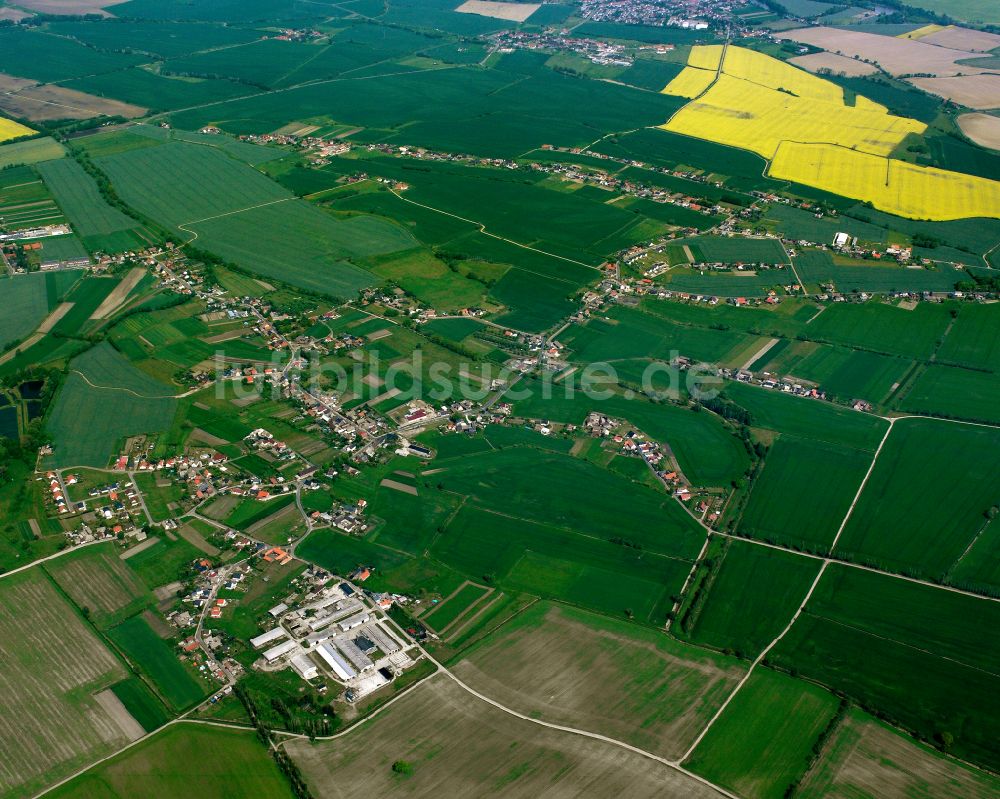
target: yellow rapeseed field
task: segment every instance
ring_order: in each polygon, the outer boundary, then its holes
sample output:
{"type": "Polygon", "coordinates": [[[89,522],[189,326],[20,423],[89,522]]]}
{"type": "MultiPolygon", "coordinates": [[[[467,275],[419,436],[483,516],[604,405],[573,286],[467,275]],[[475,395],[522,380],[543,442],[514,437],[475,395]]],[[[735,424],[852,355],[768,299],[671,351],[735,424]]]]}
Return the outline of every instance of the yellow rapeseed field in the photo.
{"type": "Polygon", "coordinates": [[[0,142],[32,134],[37,132],[12,120],[0,117],[0,142]]]}
{"type": "Polygon", "coordinates": [[[718,74],[714,71],[687,66],[663,89],[661,93],[680,97],[695,98],[702,94],[712,83],[718,74]]]}
{"type": "Polygon", "coordinates": [[[723,45],[702,45],[692,47],[691,51],[688,58],[687,65],[692,67],[714,71],[718,70],[720,60],[724,49],[723,45]]]}
{"type": "Polygon", "coordinates": [[[929,35],[953,26],[944,26],[936,24],[929,24],[906,33],[900,34],[896,38],[918,40],[929,35]]]}
{"type": "Polygon", "coordinates": [[[754,151],[767,158],[772,158],[781,141],[818,142],[838,144],[880,155],[888,155],[910,133],[920,133],[927,127],[917,121],[890,115],[883,110],[844,105],[842,99],[836,102],[793,95],[723,73],[707,92],[681,109],[664,127],[668,130],[754,151]]]}
{"type": "Polygon", "coordinates": [[[769,172],[772,177],[794,181],[847,197],[870,202],[878,209],[908,218],[941,221],[972,217],[1000,217],[1000,182],[979,177],[914,164],[826,144],[807,144],[784,142],[773,159],[769,172]]]}
{"type": "MultiPolygon", "coordinates": [[[[769,175],[871,203],[879,209],[910,218],[946,220],[979,216],[1000,218],[1000,182],[939,169],[917,166],[888,157],[908,135],[924,133],[926,125],[916,120],[895,116],[883,105],[859,95],[847,106],[842,87],[764,54],[738,47],[693,46],[686,67],[662,92],[692,99],[661,127],[667,130],[752,151],[770,160],[769,175]]],[[[915,33],[930,34],[934,25],[915,33]]]]}

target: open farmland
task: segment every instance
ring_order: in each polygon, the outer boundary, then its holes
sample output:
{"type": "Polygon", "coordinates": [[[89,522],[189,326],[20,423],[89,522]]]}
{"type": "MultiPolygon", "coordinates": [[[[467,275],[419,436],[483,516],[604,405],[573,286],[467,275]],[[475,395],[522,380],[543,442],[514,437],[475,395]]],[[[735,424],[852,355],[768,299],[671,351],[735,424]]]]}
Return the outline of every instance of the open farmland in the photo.
{"type": "Polygon", "coordinates": [[[128,743],[129,735],[93,696],[128,675],[124,666],[113,656],[40,569],[33,569],[0,581],[0,637],[4,653],[4,667],[0,672],[0,736],[5,756],[0,766],[0,789],[6,795],[31,795],[47,784],[128,743]]]}
{"type": "Polygon", "coordinates": [[[969,51],[930,44],[923,41],[885,36],[872,33],[820,26],[781,32],[777,37],[813,46],[823,50],[877,64],[892,75],[928,74],[940,76],[963,74],[973,74],[984,71],[972,61],[968,64],[958,63],[982,55],[969,51]]]}
{"type": "Polygon", "coordinates": [[[105,796],[128,796],[137,799],[180,799],[194,792],[205,799],[227,799],[234,796],[252,796],[256,799],[291,799],[293,794],[285,778],[252,731],[184,724],[168,728],[124,753],[82,774],[49,794],[55,799],[92,799],[105,796]],[[192,770],[192,763],[199,763],[197,770],[192,770]]]}
{"type": "Polygon", "coordinates": [[[911,78],[909,82],[921,89],[963,106],[975,109],[991,109],[1000,107],[1000,74],[983,74],[979,75],[966,75],[954,77],[930,78],[911,78]]]}
{"type": "Polygon", "coordinates": [[[43,178],[78,233],[83,236],[101,235],[136,227],[137,221],[108,205],[100,195],[93,179],[76,161],[67,158],[40,164],[38,169],[43,178]]]}
{"type": "Polygon", "coordinates": [[[829,144],[813,144],[783,141],[775,154],[768,173],[772,177],[789,180],[818,188],[828,192],[872,203],[877,208],[900,216],[917,219],[950,220],[971,217],[1000,217],[1000,182],[932,167],[926,167],[829,144]]]}
{"type": "Polygon", "coordinates": [[[524,22],[536,11],[540,8],[540,4],[507,2],[492,2],[488,0],[467,0],[460,5],[455,10],[460,13],[476,14],[514,22],[524,22]]]}
{"type": "Polygon", "coordinates": [[[929,740],[947,734],[953,742],[951,752],[995,770],[998,759],[993,745],[998,733],[1000,676],[996,674],[996,640],[990,631],[997,624],[998,604],[955,594],[944,595],[937,589],[843,567],[829,569],[799,619],[769,657],[782,668],[794,668],[805,677],[842,692],[863,706],[877,708],[889,719],[929,740]]]}
{"type": "Polygon", "coordinates": [[[57,395],[47,426],[56,444],[52,463],[61,466],[105,466],[122,440],[129,435],[163,432],[168,428],[176,410],[175,389],[159,383],[138,370],[107,343],[90,350],[72,361],[69,374],[57,395]]]}
{"type": "Polygon", "coordinates": [[[989,114],[979,113],[962,114],[956,121],[964,134],[974,142],[986,148],[1000,150],[1000,117],[989,114]]]}
{"type": "Polygon", "coordinates": [[[311,290],[346,297],[372,282],[370,275],[347,260],[412,248],[414,241],[406,231],[383,220],[362,216],[341,220],[297,198],[259,172],[216,149],[173,140],[160,146],[129,150],[97,159],[125,200],[151,218],[177,229],[185,238],[250,271],[311,290]]]}
{"type": "Polygon", "coordinates": [[[19,123],[9,119],[4,118],[0,118],[0,142],[31,135],[37,132],[19,123]]]}
{"type": "Polygon", "coordinates": [[[574,798],[584,793],[601,796],[624,794],[633,797],[660,797],[665,791],[699,799],[717,795],[712,790],[669,768],[614,746],[553,730],[508,715],[472,697],[443,675],[428,680],[377,718],[336,741],[315,743],[294,741],[285,748],[299,766],[308,785],[318,796],[334,788],[344,797],[386,796],[439,797],[443,785],[458,795],[493,796],[532,796],[543,792],[554,799],[574,798]],[[397,758],[412,763],[412,775],[400,781],[390,767],[397,758]]]}
{"type": "Polygon", "coordinates": [[[57,584],[79,608],[86,609],[89,618],[102,627],[111,619],[123,611],[133,610],[145,604],[148,600],[145,588],[109,544],[87,549],[59,559],[45,567],[57,584]]]}
{"type": "Polygon", "coordinates": [[[698,414],[670,404],[657,405],[638,397],[629,399],[618,393],[604,399],[592,398],[577,390],[570,396],[564,396],[557,389],[551,398],[544,398],[541,383],[522,381],[508,396],[518,414],[527,417],[581,425],[589,412],[597,411],[614,418],[627,420],[654,440],[669,443],[686,476],[696,485],[723,485],[742,475],[748,463],[744,446],[722,424],[717,417],[707,414],[698,414]]]}
{"type": "Polygon", "coordinates": [[[106,632],[108,637],[152,682],[169,707],[181,710],[204,698],[208,691],[208,685],[199,683],[178,659],[172,646],[158,636],[145,619],[140,615],[131,618],[106,632]]]}
{"type": "Polygon", "coordinates": [[[758,668],[752,675],[684,764],[693,771],[744,796],[760,799],[779,799],[784,796],[788,786],[804,774],[809,764],[812,746],[836,712],[838,700],[822,689],[765,668],[758,668]]]}
{"type": "Polygon", "coordinates": [[[62,272],[58,273],[21,275],[9,278],[0,279],[0,290],[4,303],[4,312],[0,316],[0,348],[6,348],[13,342],[22,339],[35,330],[62,297],[79,277],[78,272],[62,272]]]}
{"type": "Polygon", "coordinates": [[[742,667],[735,661],[672,641],[662,632],[637,629],[624,622],[608,620],[577,610],[539,601],[465,654],[453,668],[455,674],[476,690],[531,717],[607,735],[669,758],[679,757],[742,675],[742,667]]]}
{"type": "Polygon", "coordinates": [[[913,741],[884,723],[876,720],[859,710],[852,708],[823,751],[823,755],[800,785],[799,795],[807,799],[826,797],[844,798],[859,795],[930,796],[961,796],[970,799],[988,799],[1000,791],[1000,783],[997,778],[985,772],[973,769],[927,746],[913,741]]]}
{"type": "Polygon", "coordinates": [[[813,73],[817,73],[823,70],[828,70],[835,74],[843,74],[847,76],[856,77],[867,75],[877,72],[877,68],[873,65],[850,58],[832,53],[820,52],[795,57],[788,60],[792,64],[813,73]]]}
{"type": "Polygon", "coordinates": [[[693,641],[725,651],[733,651],[743,657],[755,657],[783,628],[801,601],[819,568],[818,562],[766,547],[732,540],[723,545],[721,554],[715,556],[720,562],[712,564],[711,570],[683,615],[679,616],[680,629],[693,641]]]}
{"type": "Polygon", "coordinates": [[[64,157],[66,152],[63,146],[52,138],[46,137],[17,142],[0,146],[0,168],[20,164],[33,164],[64,157]]]}
{"type": "Polygon", "coordinates": [[[1000,443],[1000,436],[995,429],[915,418],[896,422],[838,544],[836,554],[897,571],[941,579],[964,552],[985,522],[983,514],[997,501],[995,473],[990,464],[990,455],[1000,443]]]}
{"type": "MultiPolygon", "coordinates": [[[[773,157],[780,143],[787,140],[802,142],[827,142],[848,147],[860,147],[869,152],[887,156],[908,133],[921,133],[925,126],[915,121],[889,115],[885,107],[864,98],[854,106],[845,105],[843,91],[839,86],[765,55],[743,48],[729,46],[719,76],[708,90],[673,116],[664,127],[668,130],[752,150],[767,158],[773,157]],[[753,109],[752,113],[738,113],[744,107],[753,109]]],[[[701,48],[692,49],[693,64],[701,48]]]]}
{"type": "Polygon", "coordinates": [[[871,453],[835,444],[796,438],[782,434],[767,454],[763,470],[754,482],[749,501],[739,522],[739,529],[753,538],[802,546],[821,551],[831,543],[871,461],[871,453]]]}

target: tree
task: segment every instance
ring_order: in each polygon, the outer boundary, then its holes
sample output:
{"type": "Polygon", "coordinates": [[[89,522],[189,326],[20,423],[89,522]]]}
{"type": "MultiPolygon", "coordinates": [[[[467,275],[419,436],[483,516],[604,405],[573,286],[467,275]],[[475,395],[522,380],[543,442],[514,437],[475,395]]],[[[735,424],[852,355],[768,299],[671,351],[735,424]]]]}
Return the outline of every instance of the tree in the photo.
{"type": "Polygon", "coordinates": [[[403,760],[396,760],[391,767],[392,771],[396,774],[404,776],[408,776],[412,774],[413,768],[410,762],[403,760]]]}

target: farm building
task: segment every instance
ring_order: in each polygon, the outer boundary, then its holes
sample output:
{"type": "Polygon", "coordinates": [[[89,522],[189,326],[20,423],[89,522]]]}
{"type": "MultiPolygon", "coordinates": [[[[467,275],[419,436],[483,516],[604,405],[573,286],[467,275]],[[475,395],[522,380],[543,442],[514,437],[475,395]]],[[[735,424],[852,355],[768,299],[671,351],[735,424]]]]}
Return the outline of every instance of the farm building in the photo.
{"type": "Polygon", "coordinates": [[[315,650],[320,656],[329,666],[336,676],[342,680],[346,681],[356,676],[354,671],[331,644],[327,643],[323,643],[315,650]]]}
{"type": "Polygon", "coordinates": [[[288,640],[263,652],[263,657],[268,663],[272,662],[282,656],[297,649],[299,645],[296,641],[288,640]]]}
{"type": "Polygon", "coordinates": [[[281,639],[289,634],[280,626],[250,639],[250,643],[256,650],[281,639]]]}

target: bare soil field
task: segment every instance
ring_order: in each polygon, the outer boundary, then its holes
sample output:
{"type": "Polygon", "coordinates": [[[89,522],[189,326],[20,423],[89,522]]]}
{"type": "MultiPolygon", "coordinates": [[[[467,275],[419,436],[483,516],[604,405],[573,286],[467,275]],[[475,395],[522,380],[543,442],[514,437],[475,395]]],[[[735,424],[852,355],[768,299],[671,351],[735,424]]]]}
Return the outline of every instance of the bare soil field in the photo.
{"type": "Polygon", "coordinates": [[[214,557],[220,554],[220,550],[209,543],[200,532],[196,530],[188,524],[182,524],[176,529],[179,536],[209,556],[214,557]]]}
{"type": "Polygon", "coordinates": [[[63,302],[52,311],[42,322],[38,327],[36,332],[44,334],[50,332],[57,322],[76,304],[72,302],[63,302]]]}
{"type": "Polygon", "coordinates": [[[526,21],[540,6],[540,4],[504,2],[495,2],[491,0],[468,0],[454,10],[460,13],[470,13],[509,21],[520,22],[526,21]]]}
{"type": "Polygon", "coordinates": [[[402,483],[385,477],[380,483],[380,486],[389,488],[416,496],[418,492],[416,487],[408,484],[402,483]]]}
{"type": "Polygon", "coordinates": [[[47,14],[77,16],[75,15],[97,14],[104,16],[114,16],[104,9],[119,4],[127,0],[18,0],[18,5],[36,12],[47,14]]]}
{"type": "Polygon", "coordinates": [[[401,796],[434,799],[444,796],[480,797],[489,796],[558,799],[583,796],[678,797],[705,799],[718,796],[712,789],[659,763],[606,743],[550,729],[513,717],[470,695],[442,674],[428,679],[378,717],[337,740],[313,744],[296,740],[285,748],[299,766],[314,796],[336,796],[342,799],[401,796]],[[394,773],[391,765],[399,759],[411,764],[412,773],[404,778],[394,773]]]}
{"type": "Polygon", "coordinates": [[[828,70],[835,74],[843,74],[849,77],[858,77],[868,75],[878,71],[874,65],[833,53],[825,52],[793,57],[788,62],[815,74],[823,70],[828,70]]]}
{"type": "Polygon", "coordinates": [[[977,57],[977,53],[927,44],[924,40],[912,40],[820,26],[777,33],[776,38],[790,40],[815,46],[833,53],[840,54],[851,58],[855,56],[880,66],[892,75],[931,74],[937,76],[947,76],[977,74],[986,70],[973,66],[956,63],[962,60],[977,57]]]}
{"type": "Polygon", "coordinates": [[[963,50],[985,53],[1000,47],[1000,36],[989,32],[954,26],[949,26],[920,38],[921,41],[939,46],[963,50]]]}
{"type": "Polygon", "coordinates": [[[145,735],[145,729],[135,720],[112,690],[106,689],[95,694],[94,699],[97,703],[119,727],[125,737],[130,741],[137,740],[145,735]]]}
{"type": "Polygon", "coordinates": [[[0,20],[9,20],[13,22],[18,22],[33,15],[31,13],[10,7],[5,6],[0,8],[0,20]]]}
{"type": "Polygon", "coordinates": [[[136,599],[145,595],[146,590],[125,564],[116,555],[109,544],[90,548],[64,557],[46,565],[46,569],[57,583],[78,606],[99,614],[111,614],[126,607],[136,599]]]}
{"type": "Polygon", "coordinates": [[[540,602],[478,646],[452,670],[473,688],[526,715],[614,737],[667,757],[680,757],[741,676],[742,668],[733,660],[729,666],[724,658],[674,642],[658,632],[632,630],[626,625],[574,610],[540,602]]]}
{"type": "Polygon", "coordinates": [[[128,295],[142,279],[145,274],[145,270],[139,266],[131,270],[101,303],[89,319],[103,319],[112,315],[125,301],[128,295]]]}
{"type": "Polygon", "coordinates": [[[1000,779],[969,767],[917,743],[868,716],[859,710],[853,710],[827,744],[818,762],[803,780],[797,795],[805,799],[849,799],[860,796],[911,797],[961,796],[967,799],[986,799],[1000,794],[1000,779]]]}
{"type": "Polygon", "coordinates": [[[127,677],[126,670],[59,593],[41,569],[34,569],[0,580],[0,649],[3,665],[0,669],[0,752],[0,795],[30,796],[48,784],[127,743],[130,738],[92,695],[127,677]]]}
{"type": "Polygon", "coordinates": [[[48,84],[37,85],[32,82],[15,90],[7,87],[8,76],[3,76],[4,93],[0,95],[0,108],[13,116],[26,118],[33,121],[41,121],[65,119],[88,119],[100,116],[119,116],[130,118],[143,116],[147,109],[108,98],[104,98],[59,86],[48,84]]]}
{"type": "Polygon", "coordinates": [[[984,147],[1000,150],[1000,117],[979,113],[970,113],[958,117],[957,122],[962,131],[968,138],[984,147]]]}
{"type": "Polygon", "coordinates": [[[925,91],[974,109],[990,109],[1000,107],[1000,74],[980,74],[955,77],[915,78],[907,79],[910,83],[925,91]]]}

